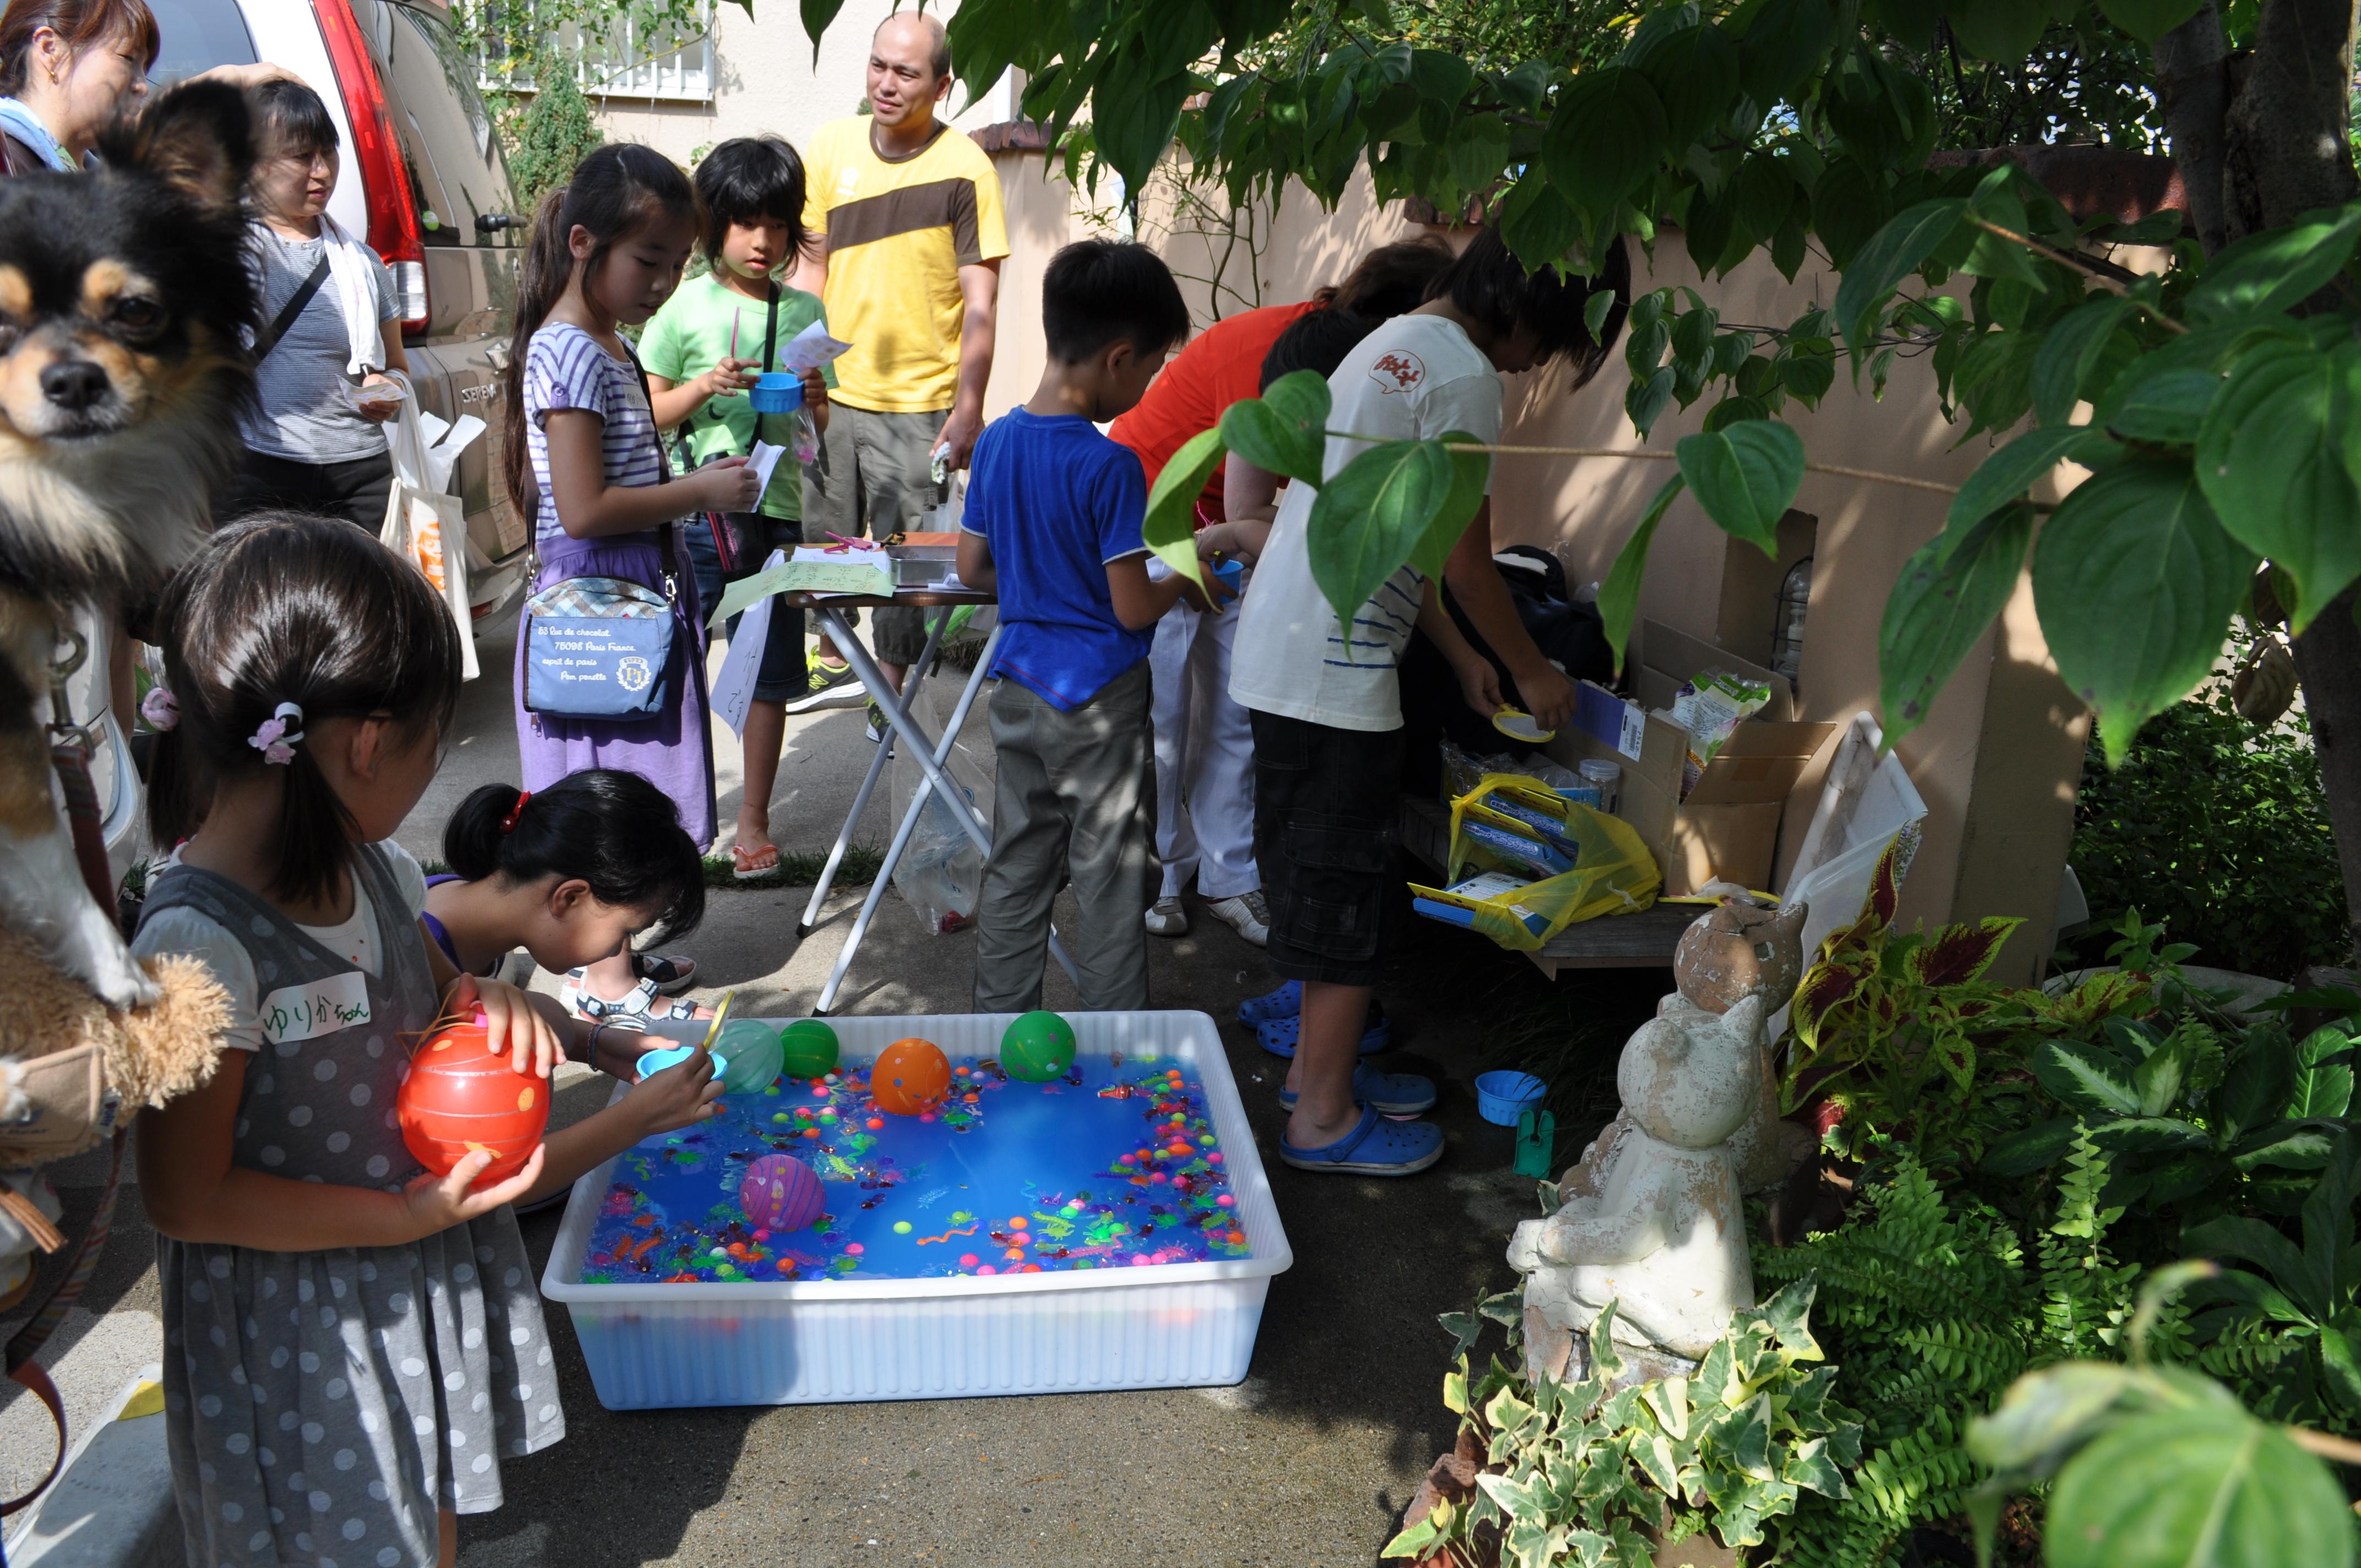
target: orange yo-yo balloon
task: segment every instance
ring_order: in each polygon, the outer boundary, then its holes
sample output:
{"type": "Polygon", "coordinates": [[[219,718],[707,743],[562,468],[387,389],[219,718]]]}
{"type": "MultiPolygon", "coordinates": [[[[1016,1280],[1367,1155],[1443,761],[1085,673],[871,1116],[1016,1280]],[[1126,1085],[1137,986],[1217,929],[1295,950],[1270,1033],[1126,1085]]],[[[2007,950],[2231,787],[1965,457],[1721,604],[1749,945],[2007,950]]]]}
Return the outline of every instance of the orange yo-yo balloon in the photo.
{"type": "Polygon", "coordinates": [[[949,1062],[941,1049],[930,1041],[916,1037],[898,1040],[880,1054],[871,1072],[871,1091],[880,1109],[908,1117],[939,1109],[948,1095],[952,1078],[949,1062]]]}

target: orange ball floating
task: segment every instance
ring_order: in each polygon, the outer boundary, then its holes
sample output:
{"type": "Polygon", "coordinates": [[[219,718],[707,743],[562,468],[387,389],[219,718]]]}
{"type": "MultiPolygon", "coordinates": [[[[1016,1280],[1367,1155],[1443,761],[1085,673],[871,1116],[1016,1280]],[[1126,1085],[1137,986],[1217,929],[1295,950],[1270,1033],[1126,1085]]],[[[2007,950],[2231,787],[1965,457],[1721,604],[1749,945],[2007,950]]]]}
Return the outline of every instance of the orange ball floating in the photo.
{"type": "Polygon", "coordinates": [[[871,1072],[871,1091],[879,1107],[888,1113],[909,1117],[939,1110],[949,1093],[952,1075],[946,1055],[933,1042],[913,1037],[895,1042],[880,1054],[871,1072]]]}
{"type": "Polygon", "coordinates": [[[502,1180],[521,1170],[544,1135],[550,1109],[546,1080],[513,1070],[508,1053],[494,1048],[480,1014],[474,1021],[447,1026],[425,1037],[414,1054],[397,1094],[397,1118],[405,1146],[424,1168],[445,1176],[469,1153],[481,1148],[493,1156],[492,1162],[476,1181],[478,1188],[502,1180]]]}

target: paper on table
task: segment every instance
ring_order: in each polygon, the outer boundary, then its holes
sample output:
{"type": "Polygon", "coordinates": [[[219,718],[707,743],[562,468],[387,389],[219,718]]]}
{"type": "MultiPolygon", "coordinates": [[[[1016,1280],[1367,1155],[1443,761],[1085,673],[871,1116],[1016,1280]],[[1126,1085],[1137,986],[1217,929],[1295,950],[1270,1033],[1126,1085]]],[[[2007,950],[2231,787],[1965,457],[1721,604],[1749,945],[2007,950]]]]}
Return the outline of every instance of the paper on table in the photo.
{"type": "Polygon", "coordinates": [[[771,480],[773,472],[785,452],[783,447],[757,440],[751,452],[749,465],[758,474],[759,482],[755,501],[758,505],[771,480]]]}
{"type": "MultiPolygon", "coordinates": [[[[741,735],[758,679],[761,659],[767,635],[774,600],[766,596],[748,605],[730,641],[724,663],[713,680],[708,693],[712,709],[736,733],[741,735]]],[[[783,552],[774,550],[765,564],[766,569],[780,566],[784,562],[783,552]]]]}
{"type": "Polygon", "coordinates": [[[821,323],[816,321],[806,327],[779,350],[778,360],[780,369],[799,376],[829,363],[849,350],[851,344],[829,335],[821,323]]]}

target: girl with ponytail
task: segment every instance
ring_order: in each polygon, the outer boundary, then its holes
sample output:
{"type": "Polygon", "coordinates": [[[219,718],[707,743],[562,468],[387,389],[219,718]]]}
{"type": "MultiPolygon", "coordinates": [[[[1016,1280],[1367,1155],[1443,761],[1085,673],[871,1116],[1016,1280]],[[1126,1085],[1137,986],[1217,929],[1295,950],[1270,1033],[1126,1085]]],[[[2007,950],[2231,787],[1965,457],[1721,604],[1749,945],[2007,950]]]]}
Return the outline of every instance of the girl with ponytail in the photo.
{"type": "MultiPolygon", "coordinates": [[[[680,825],[675,802],[635,773],[595,769],[569,774],[546,789],[527,793],[507,784],[486,784],[470,793],[445,827],[444,859],[452,874],[429,877],[423,925],[444,953],[463,973],[491,974],[510,952],[522,947],[543,969],[567,976],[566,988],[578,991],[587,966],[628,949],[633,938],[651,929],[674,939],[693,929],[702,917],[706,890],[699,850],[680,825]]],[[[710,1014],[686,1002],[657,1003],[654,980],[643,977],[641,1010],[659,1018],[687,1019],[710,1014]]]]}
{"type": "Polygon", "coordinates": [[[158,844],[178,846],[152,883],[133,951],[196,956],[228,992],[230,1021],[211,1080],[137,1120],[142,1198],[159,1239],[168,1447],[192,1560],[242,1567],[317,1561],[451,1564],[457,1515],[500,1505],[500,1464],[564,1435],[546,1332],[511,1204],[545,1197],[641,1138],[702,1119],[719,1089],[704,1053],[658,1072],[595,1116],[550,1135],[515,1176],[479,1184],[491,1156],[475,1151],[443,1176],[425,1172],[405,1146],[394,1110],[412,1049],[443,1020],[477,1014],[520,1073],[545,1081],[557,1049],[590,1056],[596,1032],[507,984],[458,972],[420,931],[424,879],[391,837],[434,778],[458,692],[461,651],[448,610],[420,574],[347,521],[267,512],[224,528],[170,584],[159,609],[167,681],[145,709],[160,732],[152,761],[151,823],[158,844]]]}
{"type": "MultiPolygon", "coordinates": [[[[661,591],[671,600],[675,624],[662,679],[664,707],[655,715],[601,719],[533,711],[526,706],[528,637],[520,635],[515,685],[523,789],[539,792],[584,769],[612,769],[640,773],[679,806],[680,825],[700,849],[714,839],[716,810],[704,668],[704,620],[676,523],[687,512],[752,510],[760,483],[743,457],[721,457],[671,485],[643,376],[617,328],[645,323],[676,288],[699,232],[697,203],[687,180],[669,160],[644,146],[609,143],[583,159],[566,187],[543,200],[520,280],[516,331],[507,374],[505,479],[513,502],[534,519],[538,594],[571,578],[619,578],[661,591]]],[[[643,1020],[655,990],[677,990],[682,975],[646,976],[628,948],[588,965],[566,999],[579,1017],[643,1020]]]]}

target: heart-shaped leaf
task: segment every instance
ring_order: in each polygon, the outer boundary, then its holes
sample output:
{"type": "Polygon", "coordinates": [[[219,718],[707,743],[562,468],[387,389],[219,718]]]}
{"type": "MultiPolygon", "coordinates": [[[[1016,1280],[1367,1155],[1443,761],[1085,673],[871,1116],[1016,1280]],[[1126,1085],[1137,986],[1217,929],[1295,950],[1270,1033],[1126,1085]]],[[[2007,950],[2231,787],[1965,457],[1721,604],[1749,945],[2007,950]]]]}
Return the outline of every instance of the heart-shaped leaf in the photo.
{"type": "Polygon", "coordinates": [[[1246,399],[1232,404],[1223,414],[1219,432],[1225,447],[1267,471],[1319,487],[1323,481],[1326,423],[1332,400],[1326,380],[1314,370],[1294,371],[1272,383],[1258,399],[1246,399]]]}
{"type": "Polygon", "coordinates": [[[1777,524],[1793,501],[1806,470],[1803,442],[1790,426],[1773,420],[1751,420],[1684,438],[1675,448],[1679,468],[1715,524],[1776,558],[1777,524]]]}
{"type": "Polygon", "coordinates": [[[2142,456],[2103,470],[2074,489],[2048,521],[2035,548],[2034,586],[2041,626],[2061,674],[2076,695],[2097,710],[2109,759],[2121,760],[2145,719],[2186,695],[2211,673],[2233,612],[2254,571],[2258,557],[2224,533],[2186,464],[2142,456]]]}
{"type": "MultiPolygon", "coordinates": [[[[1543,153],[1553,181],[1595,221],[1610,215],[1624,197],[1652,173],[1667,147],[1665,114],[1653,87],[1639,71],[1619,65],[1583,72],[1562,93],[1543,141],[1543,153]]],[[[1520,258],[1531,264],[1547,258],[1520,258]]]]}
{"type": "Polygon", "coordinates": [[[1666,510],[1686,487],[1686,480],[1676,473],[1656,493],[1631,535],[1618,554],[1598,593],[1598,607],[1602,618],[1604,633],[1613,652],[1619,674],[1623,666],[1639,592],[1653,536],[1666,510]]]}
{"type": "Polygon", "coordinates": [[[2103,434],[2086,427],[2049,426],[2028,431],[1989,456],[1961,488],[1947,513],[1946,527],[1938,541],[1946,554],[1971,535],[1976,525],[2004,506],[2018,499],[2062,461],[2094,456],[2113,446],[2103,434]]]}
{"type": "Polygon", "coordinates": [[[2109,21],[2144,43],[2153,44],[2166,33],[2184,22],[2198,10],[2203,0],[2099,0],[2099,9],[2109,21]]]}
{"type": "Polygon", "coordinates": [[[2089,301],[2060,320],[2046,335],[2033,363],[2032,382],[2036,417],[2045,425],[2061,424],[2070,417],[2077,401],[2092,394],[2088,389],[2099,371],[2116,329],[2134,308],[2130,301],[2112,294],[2089,301]]]}
{"type": "Polygon", "coordinates": [[[1839,323],[1856,363],[1864,356],[1874,332],[1876,311],[1900,284],[1956,233],[1968,206],[1962,198],[1942,198],[1921,203],[1898,214],[1876,232],[1846,266],[1835,302],[1839,323]]]}
{"type": "Polygon", "coordinates": [[[1195,503],[1214,468],[1222,463],[1225,450],[1219,430],[1208,430],[1189,438],[1164,465],[1149,494],[1142,528],[1143,539],[1152,553],[1173,570],[1202,586],[1205,581],[1193,542],[1195,503]]]}
{"type": "Polygon", "coordinates": [[[2186,311],[2193,321],[2211,323],[2287,309],[2322,289],[2346,264],[2361,236],[2361,202],[2342,207],[2316,210],[2284,226],[2252,236],[2227,247],[2211,258],[2186,301],[2186,311]]]}
{"type": "Polygon", "coordinates": [[[1403,565],[1454,489],[1454,464],[1438,441],[1395,441],[1374,445],[1345,465],[1320,488],[1307,524],[1307,543],[1312,577],[1342,626],[1349,627],[1361,608],[1403,565]]]}
{"type": "Polygon", "coordinates": [[[2082,1449],[2060,1471],[2049,1497],[2044,1537],[2045,1560],[2053,1568],[2281,1568],[2292,1563],[2351,1568],[2356,1538],[2342,1489],[2323,1464],[2275,1430],[2232,1406],[2208,1404],[2159,1409],[2127,1420],[2082,1449]]]}
{"type": "Polygon", "coordinates": [[[2211,402],[2197,440],[2196,474],[2224,531],[2285,572],[2296,587],[2288,606],[2291,629],[2300,634],[2317,613],[2361,575],[2361,496],[2345,464],[2345,443],[2355,422],[2354,381],[2361,355],[2349,347],[2334,356],[2287,343],[2261,344],[2244,356],[2211,402]]]}

